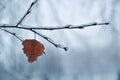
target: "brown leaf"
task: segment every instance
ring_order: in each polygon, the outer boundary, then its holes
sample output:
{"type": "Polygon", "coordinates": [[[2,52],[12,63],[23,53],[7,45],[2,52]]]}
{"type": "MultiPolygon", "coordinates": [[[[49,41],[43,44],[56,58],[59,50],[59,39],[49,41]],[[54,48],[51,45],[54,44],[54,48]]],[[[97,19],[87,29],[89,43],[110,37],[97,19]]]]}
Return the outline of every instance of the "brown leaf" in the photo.
{"type": "Polygon", "coordinates": [[[22,44],[23,44],[24,48],[23,49],[24,52],[28,58],[28,62],[32,62],[36,60],[37,60],[38,56],[41,56],[43,54],[44,50],[45,49],[43,44],[34,39],[27,39],[25,40],[24,40],[22,44]]]}

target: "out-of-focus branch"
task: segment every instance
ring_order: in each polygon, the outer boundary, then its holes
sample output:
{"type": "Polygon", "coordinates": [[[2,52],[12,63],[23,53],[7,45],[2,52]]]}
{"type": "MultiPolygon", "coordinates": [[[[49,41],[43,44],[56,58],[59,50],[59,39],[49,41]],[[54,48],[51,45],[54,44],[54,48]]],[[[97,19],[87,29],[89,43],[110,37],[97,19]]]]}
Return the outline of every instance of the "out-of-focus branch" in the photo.
{"type": "Polygon", "coordinates": [[[34,0],[36,1],[33,1],[25,14],[20,20],[17,24],[16,27],[18,27],[22,22],[25,18],[31,11],[31,9],[33,6],[38,0],[34,0]]]}

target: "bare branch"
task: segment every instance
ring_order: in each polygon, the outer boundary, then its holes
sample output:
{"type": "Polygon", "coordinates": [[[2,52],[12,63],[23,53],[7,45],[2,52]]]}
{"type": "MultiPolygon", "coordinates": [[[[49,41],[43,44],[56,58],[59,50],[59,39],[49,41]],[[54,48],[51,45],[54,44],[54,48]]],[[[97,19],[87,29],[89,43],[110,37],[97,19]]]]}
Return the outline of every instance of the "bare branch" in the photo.
{"type": "Polygon", "coordinates": [[[72,29],[82,29],[86,27],[95,26],[102,25],[106,25],[110,24],[106,22],[107,23],[98,23],[96,22],[88,24],[78,25],[68,25],[61,27],[62,26],[53,27],[49,26],[47,27],[43,26],[45,27],[40,26],[36,27],[27,26],[19,25],[22,24],[23,20],[25,19],[27,15],[31,13],[31,11],[32,7],[36,4],[34,3],[37,3],[38,0],[34,0],[29,7],[26,12],[20,20],[16,25],[0,25],[0,30],[2,30],[6,32],[11,34],[21,41],[23,41],[23,40],[19,38],[16,34],[5,29],[6,28],[12,28],[21,29],[28,30],[38,35],[46,40],[56,47],[59,48],[61,48],[65,50],[66,52],[68,49],[68,48],[63,46],[60,44],[55,43],[51,38],[45,36],[45,35],[38,33],[40,32],[38,32],[34,30],[57,30],[72,29]]]}
{"type": "Polygon", "coordinates": [[[37,27],[38,28],[34,27],[25,27],[27,28],[37,30],[54,30],[67,29],[82,29],[86,27],[94,26],[101,25],[108,25],[110,23],[95,23],[97,22],[93,23],[87,24],[75,26],[73,25],[69,25],[62,27],[56,27],[52,28],[52,27],[45,28],[37,27]]]}
{"type": "Polygon", "coordinates": [[[18,40],[22,41],[24,41],[20,38],[14,33],[4,29],[0,28],[0,30],[2,30],[6,32],[11,34],[17,38],[18,40]]]}
{"type": "Polygon", "coordinates": [[[75,26],[73,25],[69,25],[62,27],[46,27],[44,28],[40,26],[38,27],[24,26],[25,27],[21,26],[18,27],[14,26],[0,26],[2,28],[17,28],[22,29],[26,29],[30,30],[28,29],[41,30],[57,30],[70,29],[82,29],[86,27],[96,26],[101,25],[108,25],[110,23],[95,23],[97,22],[93,23],[87,24],[75,26]]]}
{"type": "MultiPolygon", "coordinates": [[[[12,28],[16,28],[21,29],[28,30],[38,35],[46,40],[55,46],[55,47],[64,49],[66,52],[68,49],[68,48],[63,46],[60,44],[55,43],[53,40],[48,37],[46,37],[46,36],[39,33],[33,29],[26,28],[22,27],[23,28],[13,26],[9,26],[9,28],[12,27],[12,28]]],[[[23,41],[23,40],[19,38],[16,34],[4,29],[1,28],[5,27],[3,28],[8,28],[8,26],[3,25],[5,26],[0,26],[0,29],[5,31],[13,35],[21,41],[23,41]]]]}
{"type": "Polygon", "coordinates": [[[56,44],[53,40],[49,38],[44,35],[43,35],[32,29],[28,29],[31,31],[34,33],[35,33],[43,38],[55,46],[55,47],[64,49],[66,52],[68,49],[68,48],[63,46],[59,44],[56,44]]]}
{"type": "Polygon", "coordinates": [[[110,23],[92,23],[90,24],[86,24],[78,26],[69,25],[62,27],[50,28],[52,27],[46,28],[38,28],[32,27],[28,26],[30,27],[27,27],[23,26],[25,27],[21,26],[18,27],[14,26],[8,26],[4,25],[0,26],[0,29],[5,31],[11,34],[18,38],[18,39],[22,41],[18,36],[16,36],[16,34],[8,31],[4,29],[1,28],[15,28],[20,29],[29,30],[34,33],[40,36],[55,46],[55,47],[64,49],[66,52],[68,49],[68,48],[56,43],[51,39],[41,34],[34,30],[59,30],[63,29],[61,30],[66,29],[83,29],[85,27],[95,26],[100,25],[107,25],[110,23]]]}
{"type": "Polygon", "coordinates": [[[25,18],[31,11],[31,9],[33,6],[38,0],[34,0],[36,1],[33,1],[25,14],[20,20],[17,24],[16,27],[18,27],[18,25],[22,23],[22,22],[25,18]]]}

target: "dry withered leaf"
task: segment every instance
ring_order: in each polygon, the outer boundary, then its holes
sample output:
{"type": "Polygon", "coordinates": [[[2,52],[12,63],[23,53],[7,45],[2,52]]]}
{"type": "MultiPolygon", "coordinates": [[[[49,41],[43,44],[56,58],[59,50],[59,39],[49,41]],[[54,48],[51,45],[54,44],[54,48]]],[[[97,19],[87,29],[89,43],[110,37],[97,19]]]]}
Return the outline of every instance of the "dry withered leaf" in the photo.
{"type": "Polygon", "coordinates": [[[27,39],[22,42],[22,43],[24,47],[23,50],[26,55],[28,58],[28,62],[32,62],[36,60],[37,60],[38,56],[41,56],[43,54],[44,50],[45,49],[43,44],[34,39],[27,39]]]}

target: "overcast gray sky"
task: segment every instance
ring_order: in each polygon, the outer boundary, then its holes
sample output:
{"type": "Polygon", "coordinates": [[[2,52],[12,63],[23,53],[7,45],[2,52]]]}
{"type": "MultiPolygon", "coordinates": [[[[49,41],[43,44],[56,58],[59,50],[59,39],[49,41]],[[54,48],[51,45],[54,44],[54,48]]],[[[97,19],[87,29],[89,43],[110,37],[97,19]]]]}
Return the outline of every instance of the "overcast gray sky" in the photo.
{"type": "MultiPolygon", "coordinates": [[[[120,65],[119,66],[120,58],[120,44],[119,39],[120,41],[119,33],[120,35],[120,27],[119,29],[120,23],[120,9],[119,11],[120,5],[120,0],[64,0],[38,0],[37,4],[34,5],[31,12],[22,23],[23,25],[36,26],[61,26],[61,27],[68,24],[76,25],[89,24],[87,23],[98,22],[110,22],[110,26],[96,26],[90,27],[80,30],[70,30],[48,31],[39,31],[40,33],[45,35],[49,37],[55,41],[57,43],[59,43],[68,47],[69,47],[69,49],[66,53],[64,50],[56,48],[51,44],[45,40],[38,36],[37,35],[37,40],[41,42],[45,45],[45,51],[47,55],[40,56],[36,62],[32,63],[28,63],[26,55],[24,54],[22,50],[23,46],[21,42],[11,35],[3,31],[0,31],[0,79],[3,80],[57,80],[112,80],[117,80],[117,75],[119,71],[120,65]]],[[[17,24],[17,23],[25,13],[29,6],[34,0],[1,0],[0,3],[0,24],[6,24],[13,25],[17,24]]],[[[31,32],[23,30],[13,29],[8,29],[13,32],[14,32],[18,35],[23,39],[33,39],[35,35],[31,32]]]]}

